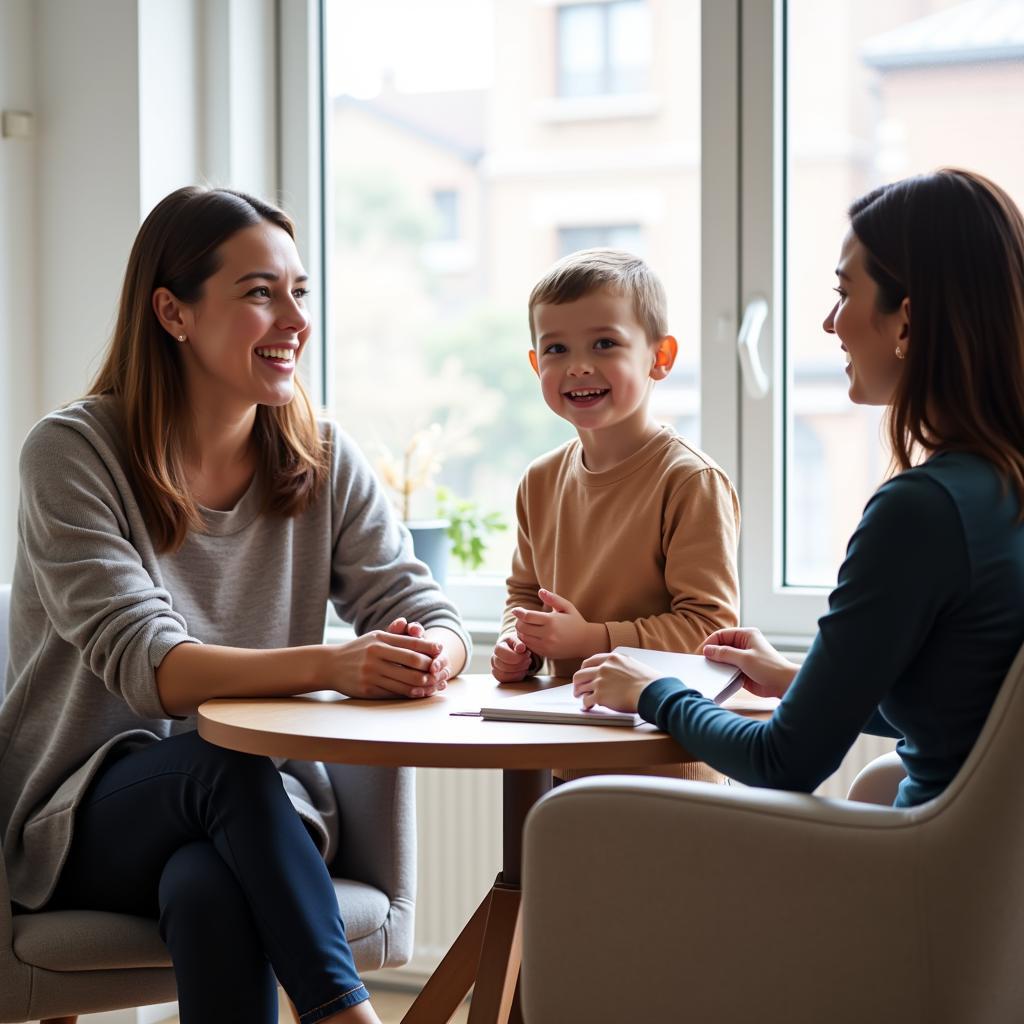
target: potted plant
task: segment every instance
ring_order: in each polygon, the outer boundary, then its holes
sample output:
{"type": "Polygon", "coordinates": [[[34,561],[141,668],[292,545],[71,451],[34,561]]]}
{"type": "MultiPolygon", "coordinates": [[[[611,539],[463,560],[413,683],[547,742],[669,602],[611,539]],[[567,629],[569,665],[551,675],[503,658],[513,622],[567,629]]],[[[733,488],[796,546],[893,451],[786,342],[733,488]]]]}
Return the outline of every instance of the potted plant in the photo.
{"type": "Polygon", "coordinates": [[[414,433],[398,457],[383,445],[378,462],[378,469],[384,484],[392,490],[402,520],[411,533],[416,556],[427,565],[438,584],[444,588],[447,576],[448,546],[447,535],[448,521],[442,518],[413,518],[413,506],[417,495],[431,485],[442,464],[441,448],[442,428],[438,423],[433,424],[414,433]]]}
{"type": "Polygon", "coordinates": [[[488,536],[492,533],[507,530],[507,524],[499,512],[484,512],[479,503],[469,499],[456,498],[447,488],[439,487],[436,495],[439,514],[448,522],[447,533],[451,553],[461,565],[465,572],[472,572],[482,567],[488,536]]]}
{"type": "Polygon", "coordinates": [[[488,534],[508,528],[498,512],[485,513],[475,501],[458,498],[443,486],[436,489],[432,506],[427,506],[427,492],[442,467],[444,432],[440,424],[434,423],[428,427],[415,432],[398,457],[383,445],[377,466],[382,480],[392,491],[402,520],[411,533],[416,556],[427,565],[435,579],[443,588],[446,584],[449,553],[455,556],[465,572],[472,571],[482,566],[488,534]],[[433,515],[425,517],[421,514],[429,507],[433,515]]]}

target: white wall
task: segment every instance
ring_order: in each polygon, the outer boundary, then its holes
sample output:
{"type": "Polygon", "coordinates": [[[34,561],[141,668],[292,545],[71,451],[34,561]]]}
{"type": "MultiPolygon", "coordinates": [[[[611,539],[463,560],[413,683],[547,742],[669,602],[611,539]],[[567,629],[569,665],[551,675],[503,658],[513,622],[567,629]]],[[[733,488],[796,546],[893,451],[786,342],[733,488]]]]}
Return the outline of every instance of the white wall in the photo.
{"type": "MultiPolygon", "coordinates": [[[[19,446],[39,407],[35,352],[36,329],[35,238],[33,228],[36,206],[35,176],[37,140],[0,139],[0,332],[0,581],[11,578],[16,520],[17,457],[19,446]]],[[[1,0],[0,5],[0,109],[34,111],[35,101],[31,54],[33,45],[32,0],[1,0]]]]}
{"type": "Polygon", "coordinates": [[[203,34],[197,5],[203,0],[145,0],[138,5],[138,96],[139,207],[137,216],[140,221],[162,197],[179,187],[199,181],[205,150],[203,96],[205,82],[203,34]]]}
{"type": "Polygon", "coordinates": [[[181,185],[202,181],[232,185],[274,198],[277,190],[276,29],[273,0],[0,0],[0,107],[34,113],[34,140],[0,139],[0,411],[0,580],[10,579],[16,535],[17,453],[30,425],[47,412],[82,395],[98,367],[113,326],[124,268],[139,223],[161,197],[181,185]]]}
{"type": "Polygon", "coordinates": [[[81,396],[93,375],[111,331],[124,264],[138,226],[140,190],[138,23],[136,0],[90,0],[89,4],[63,0],[36,0],[35,63],[38,139],[38,359],[40,414],[81,396]]]}

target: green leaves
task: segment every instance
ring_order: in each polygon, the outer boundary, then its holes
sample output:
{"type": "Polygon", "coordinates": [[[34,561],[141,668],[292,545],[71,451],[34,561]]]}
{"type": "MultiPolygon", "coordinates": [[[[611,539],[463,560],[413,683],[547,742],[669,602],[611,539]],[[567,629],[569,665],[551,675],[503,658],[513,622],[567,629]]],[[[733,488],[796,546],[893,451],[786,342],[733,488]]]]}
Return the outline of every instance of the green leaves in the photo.
{"type": "Polygon", "coordinates": [[[477,501],[457,498],[445,487],[438,487],[437,492],[438,515],[450,521],[447,533],[451,543],[451,553],[460,563],[465,571],[475,571],[483,564],[487,537],[492,533],[508,530],[508,525],[499,512],[484,512],[477,501]]]}

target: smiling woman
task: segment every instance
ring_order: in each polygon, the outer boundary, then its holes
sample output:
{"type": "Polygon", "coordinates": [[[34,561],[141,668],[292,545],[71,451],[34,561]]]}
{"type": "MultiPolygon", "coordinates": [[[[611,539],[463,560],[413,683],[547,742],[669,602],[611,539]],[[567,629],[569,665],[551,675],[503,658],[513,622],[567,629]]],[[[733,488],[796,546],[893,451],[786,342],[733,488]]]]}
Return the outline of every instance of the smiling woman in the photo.
{"type": "Polygon", "coordinates": [[[318,437],[311,401],[292,371],[311,330],[304,306],[307,279],[294,244],[294,227],[287,215],[252,196],[197,187],[181,189],[165,199],[150,215],[132,250],[113,342],[89,393],[119,397],[128,435],[139,439],[128,451],[129,473],[159,547],[179,548],[188,529],[202,528],[201,504],[214,509],[231,508],[259,464],[267,476],[270,508],[285,515],[301,512],[327,476],[327,458],[318,437]],[[268,348],[292,351],[291,365],[259,355],[268,348]]]}
{"type": "Polygon", "coordinates": [[[247,757],[206,744],[195,732],[194,709],[215,696],[286,696],[329,688],[350,696],[418,698],[442,689],[467,661],[468,643],[455,610],[412,553],[411,542],[358,450],[333,422],[319,421],[294,369],[312,328],[304,303],[308,286],[288,216],[253,197],[221,189],[183,188],[165,198],[143,223],[129,259],[113,341],[89,395],[37,423],[22,449],[20,531],[12,594],[9,690],[0,710],[0,827],[13,900],[22,908],[92,909],[157,917],[175,969],[182,1022],[277,1020],[275,974],[300,1012],[302,1021],[378,1021],[359,977],[327,868],[341,843],[335,794],[323,766],[247,757]],[[355,641],[322,644],[328,600],[357,629],[355,641]]]}
{"type": "Polygon", "coordinates": [[[982,175],[962,169],[944,169],[877,188],[854,202],[838,268],[839,298],[822,325],[848,352],[851,401],[885,406],[895,474],[880,487],[864,510],[810,651],[800,667],[784,659],[755,628],[716,630],[704,643],[706,657],[741,668],[748,688],[783,699],[769,722],[740,721],[697,692],[620,654],[598,654],[584,663],[573,684],[586,703],[639,712],[709,764],[744,784],[812,792],[833,772],[861,732],[894,738],[906,774],[895,797],[897,806],[921,805],[942,793],[969,755],[1024,638],[1024,217],[1006,192],[982,175]]]}
{"type": "Polygon", "coordinates": [[[851,228],[844,239],[839,266],[835,269],[840,282],[836,289],[838,299],[823,323],[824,331],[837,336],[847,357],[846,372],[850,382],[849,396],[854,403],[869,405],[888,405],[900,379],[900,363],[905,360],[909,344],[909,299],[901,295],[890,310],[877,301],[877,285],[868,271],[868,254],[851,228]]]}

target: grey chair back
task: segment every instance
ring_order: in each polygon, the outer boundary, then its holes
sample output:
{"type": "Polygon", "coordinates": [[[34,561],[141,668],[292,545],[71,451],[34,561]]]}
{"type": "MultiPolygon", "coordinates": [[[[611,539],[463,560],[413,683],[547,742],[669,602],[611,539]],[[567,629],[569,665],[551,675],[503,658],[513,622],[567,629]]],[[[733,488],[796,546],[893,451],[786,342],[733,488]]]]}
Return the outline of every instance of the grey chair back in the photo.
{"type": "MultiPolygon", "coordinates": [[[[58,910],[13,916],[3,859],[0,851],[0,1023],[69,1018],[77,1014],[166,1002],[175,999],[174,977],[154,920],[124,915],[90,911],[58,910]]],[[[364,971],[407,963],[412,953],[414,927],[415,861],[415,786],[413,769],[366,768],[355,766],[330,766],[344,820],[354,823],[342,865],[346,876],[333,882],[345,919],[357,967],[364,971]]],[[[10,585],[0,585],[0,704],[4,696],[9,647],[10,585]]]]}
{"type": "Polygon", "coordinates": [[[1024,648],[1012,665],[972,751],[947,789],[933,800],[909,810],[818,798],[804,794],[630,777],[599,777],[572,782],[544,797],[531,811],[524,830],[522,1006],[529,1024],[558,1024],[570,1020],[618,1024],[623,1010],[593,978],[628,978],[631,1020],[737,1021],[785,1021],[789,1024],[898,1024],[909,1020],[940,1024],[1001,1024],[1024,1019],[1024,976],[1018,958],[1024,943],[1024,882],[1019,867],[1024,850],[1024,782],[1019,764],[1024,725],[1024,648]],[[609,865],[625,866],[610,883],[609,865]]]}

